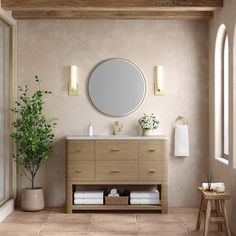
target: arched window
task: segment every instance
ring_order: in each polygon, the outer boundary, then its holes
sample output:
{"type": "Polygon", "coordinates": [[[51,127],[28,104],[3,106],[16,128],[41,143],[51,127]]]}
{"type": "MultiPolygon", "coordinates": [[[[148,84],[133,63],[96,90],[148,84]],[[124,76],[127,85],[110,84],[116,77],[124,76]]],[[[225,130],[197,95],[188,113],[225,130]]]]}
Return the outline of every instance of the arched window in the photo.
{"type": "Polygon", "coordinates": [[[225,25],[221,25],[218,31],[216,40],[215,53],[215,142],[216,158],[222,157],[223,158],[228,159],[229,151],[229,46],[228,35],[226,30],[225,25]]]}

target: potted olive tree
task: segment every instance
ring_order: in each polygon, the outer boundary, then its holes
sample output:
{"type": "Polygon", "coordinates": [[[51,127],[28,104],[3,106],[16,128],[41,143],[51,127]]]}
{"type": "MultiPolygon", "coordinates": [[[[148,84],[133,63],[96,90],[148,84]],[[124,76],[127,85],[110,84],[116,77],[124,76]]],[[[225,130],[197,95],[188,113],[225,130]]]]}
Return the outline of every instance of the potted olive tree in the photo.
{"type": "Polygon", "coordinates": [[[22,194],[22,200],[21,205],[23,210],[30,211],[36,211],[44,209],[44,198],[43,189],[35,187],[35,177],[41,165],[48,159],[48,155],[52,147],[53,137],[54,139],[53,129],[57,123],[57,119],[48,122],[43,113],[44,95],[52,93],[50,91],[42,90],[40,87],[40,81],[36,75],[35,79],[38,89],[31,95],[29,95],[28,86],[18,87],[19,93],[18,99],[15,103],[15,107],[11,111],[17,115],[17,119],[12,124],[15,129],[11,136],[17,145],[17,149],[15,154],[13,154],[13,158],[16,162],[20,170],[31,183],[31,187],[24,190],[22,194]]]}

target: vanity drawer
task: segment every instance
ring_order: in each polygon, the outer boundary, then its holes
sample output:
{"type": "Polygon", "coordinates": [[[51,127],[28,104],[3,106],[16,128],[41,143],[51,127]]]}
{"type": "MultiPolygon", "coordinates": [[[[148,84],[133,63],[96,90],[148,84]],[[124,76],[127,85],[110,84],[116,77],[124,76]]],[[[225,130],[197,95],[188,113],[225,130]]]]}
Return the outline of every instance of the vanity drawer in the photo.
{"type": "Polygon", "coordinates": [[[143,140],[139,142],[139,160],[149,160],[147,161],[165,160],[166,158],[167,150],[166,146],[167,144],[165,140],[143,140]]]}
{"type": "Polygon", "coordinates": [[[98,161],[96,162],[95,163],[95,179],[97,180],[116,181],[137,181],[138,179],[138,162],[132,161],[98,161]]]}
{"type": "Polygon", "coordinates": [[[94,161],[69,161],[67,165],[67,176],[68,180],[94,180],[94,161]]]}
{"type": "Polygon", "coordinates": [[[70,160],[94,160],[94,141],[82,140],[84,141],[78,140],[70,140],[66,142],[66,149],[67,159],[70,160]]]}
{"type": "Polygon", "coordinates": [[[138,160],[138,141],[132,141],[117,140],[113,141],[97,141],[95,142],[95,146],[96,160],[111,161],[127,161],[138,160]]]}
{"type": "Polygon", "coordinates": [[[165,176],[168,174],[164,172],[166,172],[167,162],[163,161],[139,161],[139,180],[142,181],[148,181],[159,180],[157,181],[165,180],[165,176]]]}

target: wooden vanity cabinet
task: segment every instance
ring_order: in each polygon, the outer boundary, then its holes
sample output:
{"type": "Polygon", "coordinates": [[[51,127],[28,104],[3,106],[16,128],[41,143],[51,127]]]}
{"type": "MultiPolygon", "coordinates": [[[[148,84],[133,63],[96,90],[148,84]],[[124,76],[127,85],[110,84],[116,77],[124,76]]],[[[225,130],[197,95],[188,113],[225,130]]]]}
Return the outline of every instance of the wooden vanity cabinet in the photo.
{"type": "Polygon", "coordinates": [[[66,207],[67,213],[71,213],[75,210],[161,210],[162,213],[166,213],[168,208],[167,194],[168,176],[167,139],[146,139],[142,138],[133,140],[111,139],[102,140],[98,139],[74,139],[66,138],[66,207]],[[87,188],[90,186],[107,186],[105,185],[114,186],[132,186],[133,188],[140,185],[157,186],[160,191],[161,201],[161,205],[73,205],[73,194],[76,186],[86,186],[87,188]]]}

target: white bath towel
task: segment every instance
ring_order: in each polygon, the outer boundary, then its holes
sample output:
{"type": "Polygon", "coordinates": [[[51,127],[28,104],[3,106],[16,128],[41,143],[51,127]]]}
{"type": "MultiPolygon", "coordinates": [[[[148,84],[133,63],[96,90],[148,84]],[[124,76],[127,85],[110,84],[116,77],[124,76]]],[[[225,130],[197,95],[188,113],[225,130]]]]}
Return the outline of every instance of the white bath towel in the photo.
{"type": "Polygon", "coordinates": [[[76,191],[74,194],[74,198],[77,199],[99,199],[103,198],[104,194],[104,192],[102,191],[94,191],[90,190],[92,191],[76,191]]]}
{"type": "Polygon", "coordinates": [[[160,200],[158,199],[153,198],[151,199],[146,199],[142,198],[144,199],[130,199],[130,204],[133,205],[137,205],[141,204],[145,205],[152,204],[160,204],[160,200]]]}
{"type": "Polygon", "coordinates": [[[99,199],[74,199],[74,204],[77,205],[89,204],[94,205],[102,205],[103,203],[103,198],[99,199]]]}
{"type": "Polygon", "coordinates": [[[174,156],[189,156],[189,138],[188,129],[188,125],[182,125],[176,124],[175,127],[175,135],[174,152],[174,156]]]}
{"type": "Polygon", "coordinates": [[[152,190],[150,191],[131,191],[130,196],[131,200],[132,198],[139,199],[152,199],[154,198],[159,199],[159,191],[157,190],[152,190]]]}

